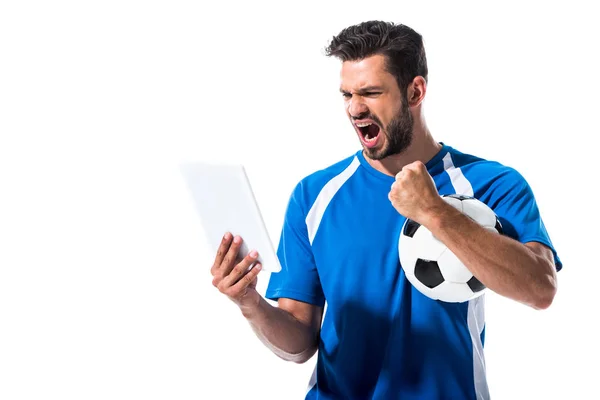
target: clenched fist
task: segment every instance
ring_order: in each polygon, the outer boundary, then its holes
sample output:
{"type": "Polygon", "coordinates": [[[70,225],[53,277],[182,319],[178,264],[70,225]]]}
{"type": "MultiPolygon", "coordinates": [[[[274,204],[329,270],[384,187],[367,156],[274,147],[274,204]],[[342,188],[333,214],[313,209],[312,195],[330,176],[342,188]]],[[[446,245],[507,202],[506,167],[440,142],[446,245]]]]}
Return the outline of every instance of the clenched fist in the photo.
{"type": "Polygon", "coordinates": [[[426,220],[427,216],[446,206],[445,202],[440,196],[433,180],[423,163],[419,160],[407,165],[396,175],[395,180],[391,187],[388,197],[394,207],[400,214],[421,224],[426,220]]]}

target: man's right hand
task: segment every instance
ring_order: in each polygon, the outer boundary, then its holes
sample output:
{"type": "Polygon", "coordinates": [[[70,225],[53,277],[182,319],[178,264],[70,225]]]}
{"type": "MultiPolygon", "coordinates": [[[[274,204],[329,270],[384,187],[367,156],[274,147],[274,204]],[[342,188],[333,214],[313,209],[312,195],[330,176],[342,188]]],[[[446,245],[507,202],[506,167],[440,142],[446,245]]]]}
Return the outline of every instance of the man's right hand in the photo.
{"type": "Polygon", "coordinates": [[[213,285],[238,305],[243,315],[250,323],[254,331],[264,344],[276,354],[283,359],[300,363],[306,361],[312,357],[318,349],[320,325],[323,313],[323,307],[287,298],[279,298],[277,307],[266,302],[256,290],[257,276],[261,268],[260,263],[256,263],[252,269],[248,270],[249,266],[256,262],[258,255],[254,250],[247,255],[239,254],[242,243],[242,238],[238,236],[234,237],[228,232],[224,237],[218,250],[211,271],[213,278],[213,285]]]}
{"type": "Polygon", "coordinates": [[[238,236],[234,237],[228,231],[223,238],[222,242],[217,252],[211,271],[213,278],[212,284],[222,293],[239,306],[242,311],[249,310],[257,306],[259,303],[261,296],[256,290],[257,276],[262,268],[261,263],[256,263],[252,269],[248,270],[250,266],[255,262],[258,256],[257,251],[252,251],[247,255],[244,256],[239,254],[239,250],[242,243],[242,238],[238,236]]]}

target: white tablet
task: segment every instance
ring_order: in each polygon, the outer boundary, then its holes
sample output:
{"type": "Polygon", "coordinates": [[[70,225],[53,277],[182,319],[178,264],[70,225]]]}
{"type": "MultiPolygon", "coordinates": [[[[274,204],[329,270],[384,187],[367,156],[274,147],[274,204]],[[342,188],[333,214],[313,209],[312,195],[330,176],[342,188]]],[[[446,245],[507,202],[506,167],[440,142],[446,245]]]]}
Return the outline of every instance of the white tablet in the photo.
{"type": "Polygon", "coordinates": [[[230,232],[234,235],[239,235],[243,240],[243,244],[240,250],[240,256],[244,257],[253,249],[257,250],[259,254],[258,260],[263,266],[263,271],[278,272],[282,269],[273,245],[268,233],[243,165],[229,164],[199,163],[186,163],[181,165],[181,170],[193,199],[208,241],[209,247],[214,257],[221,243],[225,232],[230,232]]]}

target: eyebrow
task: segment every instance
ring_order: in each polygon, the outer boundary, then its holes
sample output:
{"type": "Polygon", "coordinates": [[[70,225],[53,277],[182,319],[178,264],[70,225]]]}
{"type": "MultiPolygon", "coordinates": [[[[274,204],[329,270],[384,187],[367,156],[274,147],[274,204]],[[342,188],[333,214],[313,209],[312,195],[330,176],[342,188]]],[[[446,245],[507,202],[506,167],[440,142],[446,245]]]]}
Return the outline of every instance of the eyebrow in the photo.
{"type": "MultiPolygon", "coordinates": [[[[369,92],[379,92],[383,91],[383,88],[380,86],[367,86],[356,91],[356,93],[361,94],[363,94],[369,92]]],[[[340,92],[343,93],[350,93],[342,88],[340,88],[340,92]]]]}

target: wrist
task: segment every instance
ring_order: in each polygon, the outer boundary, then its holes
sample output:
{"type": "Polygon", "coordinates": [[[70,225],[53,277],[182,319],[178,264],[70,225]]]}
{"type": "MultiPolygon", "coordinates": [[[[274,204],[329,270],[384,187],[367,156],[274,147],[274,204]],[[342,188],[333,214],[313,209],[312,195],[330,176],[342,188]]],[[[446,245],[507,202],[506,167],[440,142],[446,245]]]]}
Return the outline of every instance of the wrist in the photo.
{"type": "Polygon", "coordinates": [[[239,309],[244,317],[249,320],[253,319],[256,315],[260,308],[262,298],[259,293],[253,290],[253,294],[249,294],[248,297],[238,304],[239,309]]]}
{"type": "Polygon", "coordinates": [[[423,220],[421,224],[433,233],[438,231],[443,230],[445,225],[459,214],[460,214],[460,211],[440,198],[440,202],[434,206],[429,208],[424,215],[423,220]]]}

